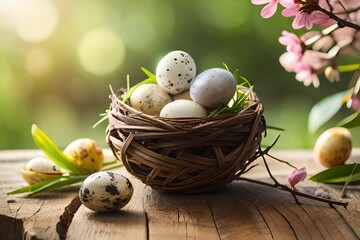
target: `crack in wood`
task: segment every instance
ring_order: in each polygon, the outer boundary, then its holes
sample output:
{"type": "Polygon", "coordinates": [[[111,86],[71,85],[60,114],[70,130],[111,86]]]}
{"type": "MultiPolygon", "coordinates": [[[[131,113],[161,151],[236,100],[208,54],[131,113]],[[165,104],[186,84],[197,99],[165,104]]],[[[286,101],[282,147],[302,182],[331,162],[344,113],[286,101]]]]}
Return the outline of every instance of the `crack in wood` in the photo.
{"type": "Polygon", "coordinates": [[[149,225],[149,220],[148,215],[146,211],[144,197],[142,197],[142,205],[145,217],[146,225],[146,239],[149,240],[150,238],[150,234],[149,230],[150,232],[149,225]]]}
{"type": "Polygon", "coordinates": [[[207,198],[208,197],[204,196],[204,199],[206,203],[210,210],[211,216],[213,220],[214,224],[216,227],[216,231],[219,239],[221,239],[220,233],[219,231],[219,227],[215,219],[214,213],[212,208],[211,207],[210,203],[207,198]]]}
{"type": "Polygon", "coordinates": [[[341,212],[335,207],[332,208],[339,214],[339,215],[349,229],[350,231],[354,236],[355,237],[357,238],[355,239],[360,239],[360,237],[356,232],[355,230],[351,225],[345,218],[341,212]]]}
{"type": "Polygon", "coordinates": [[[62,240],[66,239],[68,229],[70,225],[75,214],[81,205],[81,202],[78,196],[74,198],[68,206],[66,206],[63,213],[59,218],[60,221],[56,224],[56,232],[58,233],[60,240],[62,240]]]}

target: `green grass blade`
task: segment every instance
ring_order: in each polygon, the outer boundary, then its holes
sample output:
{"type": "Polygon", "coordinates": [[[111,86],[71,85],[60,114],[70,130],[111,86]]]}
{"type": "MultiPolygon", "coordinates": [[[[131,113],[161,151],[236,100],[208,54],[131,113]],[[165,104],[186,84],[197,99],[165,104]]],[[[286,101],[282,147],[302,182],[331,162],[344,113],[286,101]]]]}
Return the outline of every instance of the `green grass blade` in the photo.
{"type": "Polygon", "coordinates": [[[154,74],[153,76],[146,79],[142,81],[130,88],[130,91],[127,92],[122,101],[125,102],[127,102],[130,98],[134,90],[140,86],[144,84],[156,84],[156,78],[154,74]]]}
{"type": "Polygon", "coordinates": [[[44,186],[43,187],[31,192],[28,196],[32,196],[39,193],[51,191],[57,190],[66,187],[68,187],[76,183],[78,183],[84,181],[86,177],[82,178],[62,178],[57,181],[56,181],[44,186]]]}
{"type": "Polygon", "coordinates": [[[35,184],[22,187],[14,190],[7,193],[9,195],[19,194],[21,193],[32,192],[44,187],[45,186],[54,182],[60,181],[58,180],[62,178],[62,176],[55,178],[48,180],[35,184]]]}
{"type": "Polygon", "coordinates": [[[60,167],[69,171],[69,173],[81,175],[85,175],[89,173],[89,172],[71,163],[69,158],[60,150],[46,134],[34,124],[33,123],[31,130],[34,142],[39,146],[48,157],[60,167]]]}
{"type": "Polygon", "coordinates": [[[328,183],[345,183],[349,178],[349,176],[352,176],[350,182],[355,182],[360,181],[360,166],[358,163],[357,165],[353,164],[345,164],[347,165],[342,165],[325,170],[309,178],[309,180],[317,182],[328,183]]]}
{"type": "Polygon", "coordinates": [[[146,69],[147,68],[141,67],[141,69],[145,74],[146,76],[150,78],[155,77],[155,74],[146,69]]]}

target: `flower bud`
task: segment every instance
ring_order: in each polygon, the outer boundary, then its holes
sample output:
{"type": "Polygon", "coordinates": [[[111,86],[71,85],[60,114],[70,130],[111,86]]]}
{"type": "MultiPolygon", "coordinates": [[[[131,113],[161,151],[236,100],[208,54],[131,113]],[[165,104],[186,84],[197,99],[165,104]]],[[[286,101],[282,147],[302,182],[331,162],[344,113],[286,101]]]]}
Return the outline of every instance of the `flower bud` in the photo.
{"type": "Polygon", "coordinates": [[[306,178],[307,174],[306,168],[304,167],[303,167],[299,169],[296,169],[292,172],[288,174],[288,181],[290,184],[290,185],[294,187],[295,185],[301,181],[302,181],[306,178]]]}
{"type": "Polygon", "coordinates": [[[325,76],[330,82],[334,82],[337,81],[337,83],[340,79],[340,74],[337,68],[334,68],[333,66],[329,66],[325,68],[324,72],[325,76]]]}

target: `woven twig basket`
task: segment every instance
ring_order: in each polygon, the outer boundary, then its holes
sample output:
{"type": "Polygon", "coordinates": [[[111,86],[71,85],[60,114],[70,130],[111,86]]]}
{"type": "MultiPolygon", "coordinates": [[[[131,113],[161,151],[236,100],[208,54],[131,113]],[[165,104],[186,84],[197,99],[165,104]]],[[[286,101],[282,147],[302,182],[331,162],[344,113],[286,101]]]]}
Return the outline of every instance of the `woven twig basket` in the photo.
{"type": "Polygon", "coordinates": [[[150,116],[138,111],[121,101],[116,95],[112,92],[110,109],[108,115],[109,124],[106,131],[106,139],[115,156],[122,161],[128,172],[139,179],[144,183],[156,189],[170,192],[199,193],[212,191],[222,187],[236,179],[242,174],[250,169],[249,165],[260,155],[260,145],[263,132],[267,129],[263,115],[263,106],[253,93],[250,105],[237,114],[224,114],[216,117],[184,119],[164,118],[150,116]]]}

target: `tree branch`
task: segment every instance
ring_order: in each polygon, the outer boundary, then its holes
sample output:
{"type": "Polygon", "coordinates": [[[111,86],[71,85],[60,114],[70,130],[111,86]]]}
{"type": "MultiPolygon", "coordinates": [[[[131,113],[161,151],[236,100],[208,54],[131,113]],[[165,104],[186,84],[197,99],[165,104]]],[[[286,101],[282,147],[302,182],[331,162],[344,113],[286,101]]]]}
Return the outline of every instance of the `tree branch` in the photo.
{"type": "Polygon", "coordinates": [[[336,21],[337,21],[338,26],[341,28],[345,27],[349,27],[354,29],[358,31],[360,31],[360,26],[356,24],[345,20],[340,18],[332,12],[329,11],[319,6],[317,8],[318,11],[322,12],[327,15],[332,19],[336,21]]]}
{"type": "Polygon", "coordinates": [[[286,191],[291,193],[295,199],[295,200],[299,205],[300,203],[296,197],[297,196],[299,196],[311,199],[318,201],[328,203],[332,208],[333,206],[334,205],[339,205],[344,207],[345,208],[347,207],[348,203],[349,202],[344,202],[336,201],[329,199],[319,197],[308,194],[298,191],[295,189],[290,188],[285,185],[279,184],[277,181],[274,186],[274,184],[264,182],[252,179],[241,177],[239,177],[238,180],[240,180],[258,184],[266,186],[275,188],[281,190],[286,191]]]}

